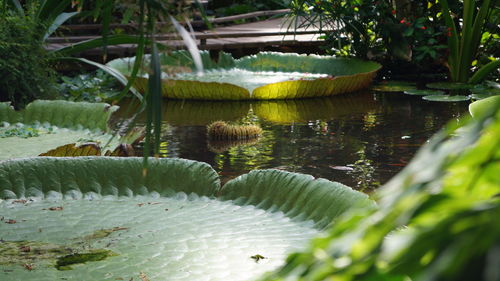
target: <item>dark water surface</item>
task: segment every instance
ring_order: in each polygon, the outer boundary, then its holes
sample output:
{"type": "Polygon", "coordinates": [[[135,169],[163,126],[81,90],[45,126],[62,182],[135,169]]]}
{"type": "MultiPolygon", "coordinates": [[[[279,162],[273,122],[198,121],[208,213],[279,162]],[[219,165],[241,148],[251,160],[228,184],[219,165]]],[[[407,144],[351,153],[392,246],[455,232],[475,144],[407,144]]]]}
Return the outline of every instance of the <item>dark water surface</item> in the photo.
{"type": "Polygon", "coordinates": [[[368,192],[386,182],[408,163],[419,147],[450,120],[456,119],[466,113],[468,103],[427,102],[418,97],[405,95],[401,93],[379,93],[368,91],[364,92],[342,95],[327,98],[277,101],[230,102],[184,101],[165,100],[163,104],[164,124],[161,147],[161,157],[177,157],[207,162],[220,174],[223,182],[254,169],[263,169],[272,168],[309,174],[346,184],[356,189],[368,192]],[[243,143],[219,143],[209,142],[206,133],[206,125],[215,120],[234,121],[240,123],[246,122],[260,125],[264,131],[263,135],[257,142],[243,143]]]}

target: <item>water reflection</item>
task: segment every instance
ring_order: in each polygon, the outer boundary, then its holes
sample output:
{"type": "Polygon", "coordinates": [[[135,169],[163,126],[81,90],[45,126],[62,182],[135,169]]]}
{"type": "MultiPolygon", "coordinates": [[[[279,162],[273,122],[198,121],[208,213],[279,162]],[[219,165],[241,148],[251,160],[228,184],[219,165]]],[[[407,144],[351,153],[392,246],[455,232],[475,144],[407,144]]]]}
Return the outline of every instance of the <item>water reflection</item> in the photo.
{"type": "Polygon", "coordinates": [[[385,182],[406,165],[420,146],[449,120],[458,117],[466,111],[467,103],[435,103],[423,101],[419,98],[398,93],[382,94],[366,92],[318,99],[277,101],[240,102],[163,101],[165,128],[162,140],[162,157],[178,157],[203,161],[212,165],[220,174],[224,181],[255,169],[273,168],[304,173],[337,181],[361,190],[370,190],[385,182]],[[216,120],[257,123],[264,129],[263,135],[257,143],[233,144],[208,143],[206,135],[206,124],[216,120]]]}

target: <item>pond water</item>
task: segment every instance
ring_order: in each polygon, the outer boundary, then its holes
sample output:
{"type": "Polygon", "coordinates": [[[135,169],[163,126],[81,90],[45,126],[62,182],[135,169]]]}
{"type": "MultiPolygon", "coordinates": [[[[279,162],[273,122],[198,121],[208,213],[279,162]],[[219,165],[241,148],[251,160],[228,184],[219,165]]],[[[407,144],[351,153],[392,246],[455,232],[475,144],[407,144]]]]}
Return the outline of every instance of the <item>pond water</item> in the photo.
{"type": "MultiPolygon", "coordinates": [[[[226,102],[165,100],[162,105],[164,123],[161,146],[161,157],[177,157],[207,162],[220,174],[223,182],[252,170],[272,168],[309,174],[345,184],[359,190],[369,192],[387,181],[404,167],[411,159],[419,147],[448,122],[467,113],[468,102],[436,102],[424,101],[419,97],[406,95],[402,93],[384,93],[368,91],[323,98],[294,100],[266,101],[226,102]],[[215,120],[221,120],[233,122],[259,124],[263,130],[263,136],[256,141],[245,143],[215,143],[208,140],[206,133],[206,125],[215,120]]],[[[144,124],[144,118],[139,118],[138,125],[144,124]]],[[[136,148],[141,154],[141,147],[136,148]]]]}

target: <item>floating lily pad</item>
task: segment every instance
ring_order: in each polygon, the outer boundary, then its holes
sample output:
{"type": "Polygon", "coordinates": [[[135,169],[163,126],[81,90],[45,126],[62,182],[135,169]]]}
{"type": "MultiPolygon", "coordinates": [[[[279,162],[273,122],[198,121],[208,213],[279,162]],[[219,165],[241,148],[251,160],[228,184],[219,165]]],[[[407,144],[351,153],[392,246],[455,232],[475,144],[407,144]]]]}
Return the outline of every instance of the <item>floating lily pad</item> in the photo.
{"type": "Polygon", "coordinates": [[[84,243],[92,249],[100,250],[78,251],[78,256],[63,252],[60,256],[69,258],[71,262],[59,262],[55,264],[60,270],[33,262],[36,272],[35,276],[18,264],[0,264],[0,268],[9,280],[51,280],[58,279],[115,280],[135,280],[141,271],[152,280],[162,280],[166,276],[180,280],[254,280],[263,273],[280,267],[290,252],[304,249],[310,239],[332,223],[336,217],[353,208],[374,208],[373,204],[366,195],[336,183],[306,175],[274,170],[260,170],[234,179],[221,188],[217,174],[208,164],[182,159],[150,159],[146,178],[143,174],[142,158],[83,157],[79,158],[39,158],[12,160],[0,162],[0,207],[2,217],[18,221],[14,224],[6,224],[0,228],[0,237],[7,241],[19,239],[43,243],[63,245],[84,243]],[[59,212],[49,211],[55,205],[64,207],[59,212]],[[17,198],[27,198],[21,204],[17,198]],[[101,261],[104,250],[107,258],[101,261]],[[265,258],[255,259],[257,255],[265,258]]]}
{"type": "Polygon", "coordinates": [[[470,84],[454,82],[437,82],[433,83],[429,83],[425,85],[429,88],[445,90],[466,90],[471,89],[475,86],[471,84],[470,84]]]}
{"type": "MultiPolygon", "coordinates": [[[[218,63],[210,62],[208,52],[201,52],[202,60],[206,63],[205,72],[195,72],[192,62],[185,59],[190,56],[184,51],[178,51],[162,58],[163,80],[163,95],[168,98],[179,99],[226,100],[267,99],[285,99],[327,96],[355,91],[368,87],[376,73],[381,67],[378,63],[347,58],[337,58],[329,56],[304,55],[266,52],[233,60],[228,54],[220,53],[224,60],[219,59],[218,63]]],[[[110,61],[108,65],[128,76],[135,58],[127,58],[110,61]]],[[[136,79],[136,88],[143,93],[147,88],[147,71],[144,71],[143,76],[136,79]]],[[[148,56],[144,63],[147,64],[148,56]]]]}
{"type": "Polygon", "coordinates": [[[431,95],[427,96],[424,96],[423,99],[426,100],[431,101],[448,102],[452,102],[465,101],[469,100],[469,97],[468,96],[458,95],[431,95]]]}
{"type": "Polygon", "coordinates": [[[424,96],[435,95],[442,95],[446,92],[438,90],[425,90],[411,89],[413,90],[408,90],[404,91],[405,94],[412,95],[420,95],[424,96]]]}
{"type": "Polygon", "coordinates": [[[412,82],[404,81],[393,81],[389,80],[391,81],[383,81],[378,84],[374,85],[371,89],[375,91],[384,92],[403,92],[408,90],[412,90],[416,89],[416,83],[412,82]]]}
{"type": "MultiPolygon", "coordinates": [[[[48,101],[38,100],[31,103],[22,111],[16,111],[6,103],[0,103],[0,122],[6,122],[0,129],[0,147],[9,149],[0,149],[0,160],[23,157],[36,156],[49,150],[69,143],[96,142],[106,144],[111,137],[107,123],[111,115],[118,107],[103,103],[97,103],[58,101],[48,101]]],[[[114,140],[107,149],[113,148],[119,144],[119,140],[114,140]]]]}
{"type": "Polygon", "coordinates": [[[471,89],[472,94],[471,97],[472,99],[479,100],[489,97],[493,96],[500,95],[500,89],[498,88],[479,88],[477,89],[471,89]]]}

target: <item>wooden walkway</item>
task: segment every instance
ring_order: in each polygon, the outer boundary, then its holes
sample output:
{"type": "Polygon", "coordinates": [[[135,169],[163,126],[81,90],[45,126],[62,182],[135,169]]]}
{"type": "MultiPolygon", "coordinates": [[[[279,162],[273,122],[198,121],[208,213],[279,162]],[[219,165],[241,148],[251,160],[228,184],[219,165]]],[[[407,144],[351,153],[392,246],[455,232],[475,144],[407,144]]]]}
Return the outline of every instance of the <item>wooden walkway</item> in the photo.
{"type": "MultiPolygon", "coordinates": [[[[324,43],[319,38],[318,28],[302,29],[287,28],[289,24],[282,18],[278,18],[250,23],[220,27],[206,31],[199,31],[194,33],[199,49],[204,50],[208,50],[232,52],[248,49],[256,49],[263,50],[270,47],[290,49],[299,48],[309,48],[315,50],[324,43]]],[[[69,36],[65,37],[52,37],[48,38],[48,49],[55,49],[68,46],[73,43],[91,39],[99,37],[97,36],[69,36]]],[[[131,56],[135,54],[136,46],[131,44],[123,44],[125,45],[108,46],[108,54],[113,57],[118,57],[131,56]]],[[[160,34],[155,36],[159,42],[176,49],[183,49],[184,45],[181,39],[175,34],[160,34]]],[[[101,49],[93,49],[80,54],[82,56],[92,57],[101,55],[101,49]]]]}

